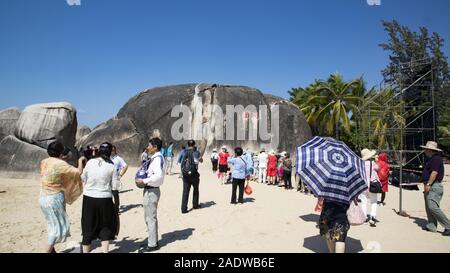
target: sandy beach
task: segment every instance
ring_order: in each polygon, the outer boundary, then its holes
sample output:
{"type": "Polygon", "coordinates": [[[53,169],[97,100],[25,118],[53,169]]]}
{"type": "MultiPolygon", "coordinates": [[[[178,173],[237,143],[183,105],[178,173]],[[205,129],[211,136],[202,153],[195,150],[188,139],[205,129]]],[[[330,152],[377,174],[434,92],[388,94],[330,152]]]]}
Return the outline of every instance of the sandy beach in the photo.
{"type": "MultiPolygon", "coordinates": [[[[231,185],[221,185],[207,163],[201,166],[200,200],[203,208],[191,211],[186,215],[181,214],[182,181],[177,174],[165,178],[158,210],[160,246],[159,253],[327,253],[326,243],[319,235],[316,226],[318,216],[313,210],[317,199],[292,190],[288,191],[283,188],[252,183],[254,194],[245,197],[246,204],[240,205],[230,205],[231,185]]],[[[404,218],[397,215],[399,200],[398,188],[390,186],[386,201],[387,206],[378,208],[378,218],[380,222],[375,229],[366,225],[351,228],[347,242],[347,252],[353,253],[358,252],[408,253],[421,252],[433,253],[450,252],[450,238],[437,233],[424,232],[421,228],[426,222],[422,191],[404,191],[404,208],[412,218],[404,218]]],[[[0,253],[41,252],[46,241],[46,223],[38,205],[39,187],[39,178],[20,179],[0,177],[0,253]]],[[[120,196],[124,211],[121,215],[121,229],[118,237],[111,247],[112,252],[127,253],[136,252],[146,238],[146,228],[144,220],[142,204],[142,191],[135,187],[133,179],[136,169],[132,167],[123,179],[124,188],[120,196]]],[[[57,245],[56,250],[60,252],[79,252],[82,197],[66,208],[71,222],[71,236],[66,243],[57,245]]],[[[441,205],[445,213],[450,217],[450,178],[446,175],[445,192],[441,205]]],[[[100,252],[100,248],[96,247],[92,252],[100,252]]],[[[178,166],[173,166],[178,174],[178,166]]],[[[188,206],[192,208],[192,198],[188,206]]]]}

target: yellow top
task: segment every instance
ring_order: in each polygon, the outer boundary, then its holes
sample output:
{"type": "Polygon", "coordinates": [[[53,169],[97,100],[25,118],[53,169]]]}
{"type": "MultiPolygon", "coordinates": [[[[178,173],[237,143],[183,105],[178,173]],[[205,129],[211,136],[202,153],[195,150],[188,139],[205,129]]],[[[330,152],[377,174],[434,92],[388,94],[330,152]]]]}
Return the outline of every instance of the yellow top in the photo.
{"type": "Polygon", "coordinates": [[[52,195],[63,191],[65,195],[65,201],[67,204],[71,204],[81,195],[83,191],[83,187],[80,174],[78,171],[78,169],[70,165],[66,162],[58,158],[49,157],[51,158],[44,159],[41,163],[41,177],[40,181],[42,192],[47,195],[52,195]]]}

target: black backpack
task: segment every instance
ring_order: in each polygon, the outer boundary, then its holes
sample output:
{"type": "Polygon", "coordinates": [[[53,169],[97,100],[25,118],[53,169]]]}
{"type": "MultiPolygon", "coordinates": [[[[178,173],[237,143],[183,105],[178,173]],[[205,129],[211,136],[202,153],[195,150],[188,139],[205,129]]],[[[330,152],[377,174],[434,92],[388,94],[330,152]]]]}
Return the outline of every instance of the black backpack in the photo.
{"type": "Polygon", "coordinates": [[[182,161],[181,166],[182,175],[185,176],[193,176],[198,173],[197,172],[196,165],[194,159],[193,151],[191,150],[186,150],[185,153],[185,155],[182,161]]]}

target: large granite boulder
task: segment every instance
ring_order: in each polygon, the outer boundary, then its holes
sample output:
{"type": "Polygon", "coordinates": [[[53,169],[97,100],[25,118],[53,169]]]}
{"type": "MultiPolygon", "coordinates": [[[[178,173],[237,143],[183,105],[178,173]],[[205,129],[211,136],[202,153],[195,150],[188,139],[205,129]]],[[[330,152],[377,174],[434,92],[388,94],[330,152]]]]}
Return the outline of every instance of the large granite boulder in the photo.
{"type": "Polygon", "coordinates": [[[30,144],[20,140],[15,137],[10,135],[4,138],[0,143],[0,172],[9,172],[14,173],[18,172],[23,173],[34,173],[39,172],[40,162],[44,159],[48,157],[46,150],[35,145],[30,144]]]}
{"type": "Polygon", "coordinates": [[[7,136],[13,134],[15,129],[16,124],[20,116],[20,112],[18,108],[10,108],[0,111],[0,141],[7,136]]]}
{"type": "Polygon", "coordinates": [[[202,153],[208,152],[225,144],[230,148],[240,146],[257,151],[262,148],[294,152],[296,145],[301,145],[311,137],[311,131],[301,111],[293,104],[281,98],[270,95],[266,95],[256,89],[243,86],[235,86],[211,84],[186,84],[180,85],[154,88],[142,92],[129,100],[120,110],[115,118],[99,126],[85,139],[80,142],[80,146],[97,145],[104,141],[109,141],[118,146],[120,154],[132,164],[137,163],[140,154],[155,130],[158,130],[165,144],[174,142],[175,150],[186,144],[186,140],[191,138],[195,139],[202,153]],[[233,107],[237,105],[242,105],[246,113],[227,116],[227,105],[233,107]],[[212,104],[220,108],[224,114],[223,116],[211,110],[212,104]],[[256,128],[258,134],[256,138],[250,138],[250,128],[256,128]],[[181,126],[180,117],[187,117],[188,121],[187,126],[181,126]],[[172,112],[177,108],[188,111],[186,115],[172,112]],[[227,136],[228,128],[234,128],[234,135],[227,136]],[[257,123],[259,119],[265,124],[267,131],[257,123]],[[267,110],[267,118],[262,115],[264,106],[267,110]],[[244,138],[238,136],[238,132],[244,132],[244,138]],[[241,123],[238,122],[238,116],[242,116],[241,123]],[[177,131],[185,134],[181,138],[177,131]],[[261,130],[268,133],[261,136],[261,130]],[[234,124],[226,125],[234,119],[234,124]],[[184,127],[191,127],[190,132],[184,127]]]}
{"type": "Polygon", "coordinates": [[[148,140],[143,134],[139,134],[135,126],[131,120],[125,118],[123,119],[113,119],[108,121],[95,129],[88,135],[82,138],[78,146],[84,148],[89,145],[98,146],[102,143],[107,141],[113,144],[117,147],[118,153],[125,156],[125,157],[130,163],[134,162],[134,163],[138,162],[139,155],[142,153],[141,147],[145,147],[148,140]]]}
{"type": "Polygon", "coordinates": [[[65,146],[72,147],[74,146],[76,141],[77,123],[76,109],[69,103],[65,102],[60,102],[56,103],[49,103],[32,105],[25,108],[16,124],[15,136],[19,139],[28,143],[33,144],[45,149],[47,148],[48,144],[56,140],[61,141],[65,146]]]}
{"type": "Polygon", "coordinates": [[[76,138],[76,143],[79,143],[82,138],[90,134],[92,130],[88,127],[86,126],[82,126],[77,129],[76,138]]]}

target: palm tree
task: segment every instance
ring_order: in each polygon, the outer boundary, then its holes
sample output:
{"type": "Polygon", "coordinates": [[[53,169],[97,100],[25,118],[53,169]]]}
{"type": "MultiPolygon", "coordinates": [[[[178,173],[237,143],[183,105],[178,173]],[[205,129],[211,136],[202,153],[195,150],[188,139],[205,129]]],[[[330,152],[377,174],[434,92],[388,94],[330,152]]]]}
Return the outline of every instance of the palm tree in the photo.
{"type": "Polygon", "coordinates": [[[394,89],[390,88],[385,88],[377,91],[373,89],[365,95],[365,107],[362,108],[362,113],[359,113],[363,130],[370,129],[370,135],[368,141],[380,150],[381,147],[390,148],[399,148],[401,136],[388,131],[396,128],[400,128],[404,127],[406,119],[405,118],[405,113],[404,102],[396,98],[394,89]],[[387,136],[392,136],[392,138],[388,140],[387,136]]]}
{"type": "Polygon", "coordinates": [[[313,95],[307,100],[305,107],[310,107],[315,110],[310,117],[311,121],[324,127],[326,131],[329,135],[334,135],[338,140],[341,128],[347,133],[350,134],[351,127],[349,114],[363,102],[363,97],[360,95],[364,93],[364,84],[361,78],[346,83],[340,74],[336,73],[331,75],[327,81],[319,81],[313,95]]]}

